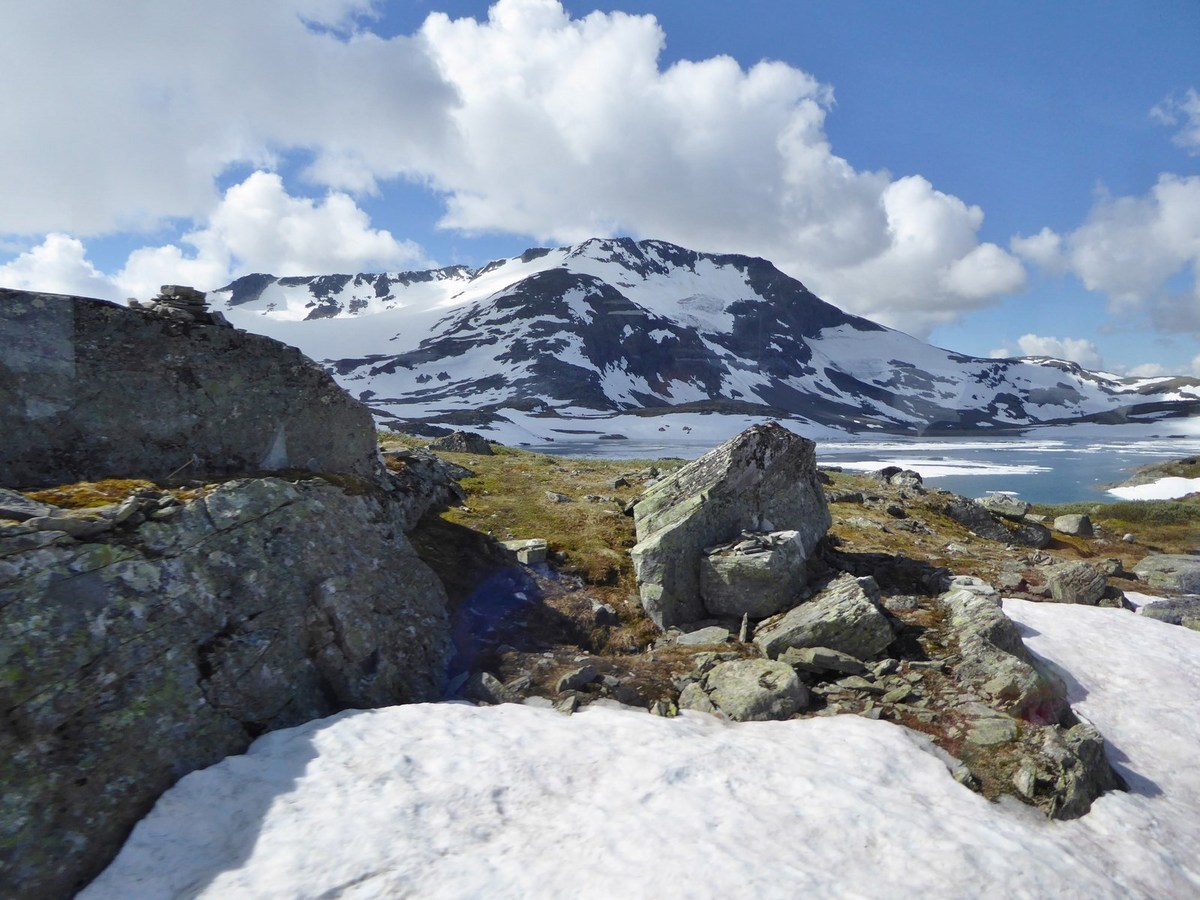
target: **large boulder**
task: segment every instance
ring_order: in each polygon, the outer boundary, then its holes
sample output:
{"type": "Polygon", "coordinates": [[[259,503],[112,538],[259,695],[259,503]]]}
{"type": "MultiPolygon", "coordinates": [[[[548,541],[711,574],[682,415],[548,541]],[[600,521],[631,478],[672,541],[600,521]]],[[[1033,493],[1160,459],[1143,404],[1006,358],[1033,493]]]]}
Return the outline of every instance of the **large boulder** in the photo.
{"type": "Polygon", "coordinates": [[[450,648],[445,592],[440,582],[415,554],[402,531],[413,510],[386,491],[349,491],[321,479],[294,482],[268,478],[232,481],[174,507],[148,499],[143,512],[123,503],[101,536],[76,540],[54,523],[66,515],[36,517],[0,528],[0,703],[6,723],[0,731],[0,779],[5,797],[0,813],[0,880],[8,897],[71,896],[105,865],[161,792],[186,773],[243,751],[256,736],[339,711],[439,698],[450,648]]]}
{"type": "Polygon", "coordinates": [[[1032,505],[1010,492],[997,491],[974,501],[990,513],[1010,520],[1021,521],[1030,511],[1032,505]]]}
{"type": "Polygon", "coordinates": [[[1046,581],[1052,599],[1057,602],[1096,606],[1103,597],[1107,586],[1107,577],[1093,566],[1083,561],[1073,561],[1050,566],[1045,569],[1046,581]]]}
{"type": "Polygon", "coordinates": [[[703,676],[701,681],[688,686],[681,695],[679,704],[681,708],[723,713],[736,722],[786,719],[807,706],[809,698],[808,691],[791,666],[779,661],[756,659],[743,659],[720,663],[703,676]]]}
{"type": "Polygon", "coordinates": [[[1133,571],[1140,579],[1151,587],[1186,593],[1200,593],[1200,555],[1168,554],[1146,556],[1136,564],[1133,571]]]}
{"type": "Polygon", "coordinates": [[[708,617],[700,592],[700,562],[704,549],[732,540],[744,530],[763,532],[790,530],[797,532],[798,566],[803,564],[832,522],[815,464],[815,444],[774,423],[752,427],[658,483],[645,493],[633,509],[638,543],[631,551],[643,607],[660,628],[708,617]]]}
{"type": "Polygon", "coordinates": [[[1095,534],[1089,515],[1083,514],[1068,514],[1055,517],[1053,521],[1053,529],[1057,532],[1074,536],[1091,537],[1095,534]]]}
{"type": "Polygon", "coordinates": [[[700,592],[705,609],[714,616],[765,618],[793,605],[807,578],[806,564],[807,554],[797,531],[782,531],[749,538],[732,545],[705,552],[700,564],[700,592]]]}
{"type": "Polygon", "coordinates": [[[0,434],[22,436],[0,444],[0,484],[16,487],[46,486],[112,476],[163,478],[175,474],[188,478],[292,469],[371,476],[378,470],[377,445],[371,412],[343,391],[326,372],[294,348],[265,337],[201,321],[191,314],[176,316],[89,299],[0,289],[0,434]]]}
{"type": "Polygon", "coordinates": [[[1200,597],[1187,597],[1183,598],[1154,601],[1142,606],[1140,612],[1144,616],[1175,625],[1180,625],[1200,632],[1200,597]]]}
{"type": "Polygon", "coordinates": [[[835,580],[812,599],[786,613],[763,621],[755,631],[753,641],[764,655],[774,659],[789,648],[822,647],[837,651],[859,660],[868,660],[880,654],[896,637],[880,603],[879,588],[873,578],[845,575],[835,580]]]}
{"type": "Polygon", "coordinates": [[[1017,505],[1011,507],[1004,499],[991,504],[997,508],[1009,510],[1013,515],[1008,515],[990,510],[979,502],[953,494],[942,506],[941,511],[950,518],[960,523],[981,537],[1004,543],[1013,543],[1040,549],[1047,546],[1053,538],[1050,532],[1044,525],[1021,518],[1014,518],[1017,509],[1024,505],[1024,501],[1017,501],[1017,505]]]}

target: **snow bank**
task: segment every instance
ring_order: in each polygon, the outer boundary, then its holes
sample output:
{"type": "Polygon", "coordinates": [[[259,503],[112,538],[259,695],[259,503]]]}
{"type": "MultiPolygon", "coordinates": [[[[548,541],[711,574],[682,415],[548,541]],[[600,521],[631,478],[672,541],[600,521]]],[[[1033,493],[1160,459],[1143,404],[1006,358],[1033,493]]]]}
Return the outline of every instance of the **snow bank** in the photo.
{"type": "Polygon", "coordinates": [[[1173,499],[1185,496],[1191,493],[1200,492],[1200,478],[1166,477],[1150,483],[1139,485],[1110,488],[1107,492],[1123,499],[1130,500],[1154,500],[1173,499]]]}
{"type": "Polygon", "coordinates": [[[927,740],[896,725],[853,717],[732,725],[695,713],[671,721],[632,711],[593,707],[572,717],[524,706],[417,705],[345,714],[260,738],[247,753],[183,778],[137,828],[116,862],[80,896],[89,900],[137,896],[274,897],[796,897],[810,891],[825,897],[1193,897],[1199,892],[1200,772],[1193,761],[1200,734],[1200,634],[1116,610],[1006,601],[1032,649],[1065,671],[1076,706],[1108,736],[1112,758],[1134,791],[1104,796],[1082,820],[1050,823],[1019,803],[993,804],[957,785],[927,740]]]}

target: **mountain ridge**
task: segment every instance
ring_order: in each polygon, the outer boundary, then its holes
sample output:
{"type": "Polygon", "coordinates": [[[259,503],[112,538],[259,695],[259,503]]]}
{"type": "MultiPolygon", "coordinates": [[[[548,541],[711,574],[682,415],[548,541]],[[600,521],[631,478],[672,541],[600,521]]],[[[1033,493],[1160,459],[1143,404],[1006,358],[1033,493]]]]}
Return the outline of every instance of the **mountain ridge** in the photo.
{"type": "Polygon", "coordinates": [[[509,438],[513,428],[536,432],[542,419],[591,420],[730,409],[849,431],[892,433],[956,433],[1086,421],[1141,421],[1200,413],[1200,380],[1183,377],[1125,379],[1058,360],[980,359],[940,348],[832,306],[763,258],[695,251],[662,241],[594,238],[572,247],[538,248],[477,268],[451,266],[419,272],[284,277],[247,275],[209,294],[236,325],[296,343],[374,410],[381,423],[412,429],[470,425],[509,438]]]}

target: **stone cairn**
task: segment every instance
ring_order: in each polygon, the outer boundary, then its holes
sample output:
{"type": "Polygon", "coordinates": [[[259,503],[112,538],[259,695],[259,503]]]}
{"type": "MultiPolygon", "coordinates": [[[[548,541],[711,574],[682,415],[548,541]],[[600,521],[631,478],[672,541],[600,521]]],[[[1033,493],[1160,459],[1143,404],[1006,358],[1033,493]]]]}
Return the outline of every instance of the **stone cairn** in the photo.
{"type": "Polygon", "coordinates": [[[231,327],[227,319],[219,312],[209,310],[205,293],[189,286],[179,285],[162,285],[158,296],[146,303],[131,299],[129,303],[130,308],[143,310],[161,316],[184,322],[193,322],[231,327]]]}

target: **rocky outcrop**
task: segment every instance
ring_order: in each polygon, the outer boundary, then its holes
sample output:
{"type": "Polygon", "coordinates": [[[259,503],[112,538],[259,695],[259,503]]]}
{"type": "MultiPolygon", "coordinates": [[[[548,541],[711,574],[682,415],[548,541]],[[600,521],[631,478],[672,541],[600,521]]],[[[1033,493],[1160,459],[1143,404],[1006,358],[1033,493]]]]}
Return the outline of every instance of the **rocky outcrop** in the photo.
{"type": "Polygon", "coordinates": [[[879,589],[873,578],[845,575],[834,581],[812,599],[781,615],[762,621],[754,633],[754,642],[765,656],[775,658],[789,648],[827,648],[860,660],[872,659],[882,652],[894,639],[894,631],[879,604],[879,589]]]}
{"type": "Polygon", "coordinates": [[[268,478],[231,481],[192,499],[145,495],[129,498],[125,516],[96,537],[77,539],[53,526],[60,514],[0,525],[0,706],[6,718],[0,732],[0,777],[6,797],[0,822],[0,879],[10,897],[68,896],[101,868],[162,791],[188,772],[244,750],[256,735],[347,709],[438,698],[450,647],[443,586],[411,549],[403,530],[414,511],[401,490],[344,488],[320,479],[297,482],[268,478]]]}
{"type": "Polygon", "coordinates": [[[1179,554],[1160,554],[1146,556],[1135,565],[1133,571],[1143,581],[1151,587],[1184,593],[1200,593],[1200,556],[1179,554]]]}
{"type": "Polygon", "coordinates": [[[16,487],[46,486],[102,477],[135,475],[155,480],[178,474],[188,478],[295,469],[372,476],[378,466],[373,421],[367,408],[350,398],[329,375],[295,349],[272,339],[205,322],[182,308],[173,316],[149,309],[133,309],[98,300],[0,289],[0,433],[22,437],[0,444],[0,484],[16,487]]]}
{"type": "Polygon", "coordinates": [[[659,628],[706,618],[707,614],[700,592],[700,562],[705,549],[731,540],[745,530],[760,532],[795,530],[800,559],[809,556],[832,522],[815,464],[813,443],[774,423],[753,427],[654,485],[633,507],[638,542],[632,552],[642,605],[659,628]]]}
{"type": "Polygon", "coordinates": [[[948,628],[960,659],[955,673],[967,682],[977,685],[982,693],[1005,712],[1041,724],[1059,722],[1069,710],[1063,686],[1036,668],[1015,624],[1004,614],[998,593],[988,584],[973,579],[952,581],[951,588],[940,596],[939,601],[947,613],[948,628]]]}

